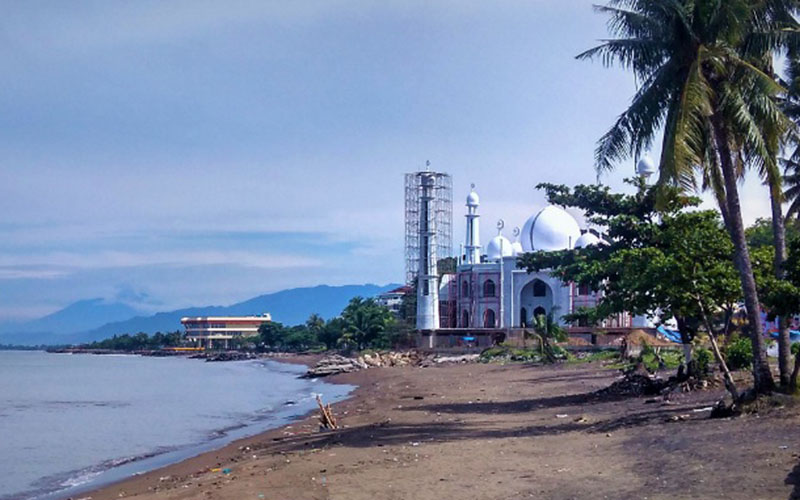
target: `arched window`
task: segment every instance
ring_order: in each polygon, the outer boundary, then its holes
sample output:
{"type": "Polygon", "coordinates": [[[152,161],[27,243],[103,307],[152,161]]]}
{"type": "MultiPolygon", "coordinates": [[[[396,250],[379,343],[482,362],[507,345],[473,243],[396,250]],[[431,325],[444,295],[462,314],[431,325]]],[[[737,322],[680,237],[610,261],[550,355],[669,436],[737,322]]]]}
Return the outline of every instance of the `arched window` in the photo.
{"type": "Polygon", "coordinates": [[[545,297],[546,295],[547,286],[544,282],[540,280],[535,280],[533,286],[533,293],[534,297],[545,297]]]}
{"type": "Polygon", "coordinates": [[[494,310],[490,309],[487,309],[484,314],[484,328],[496,328],[496,318],[494,310]]]}
{"type": "Polygon", "coordinates": [[[528,321],[527,312],[527,308],[523,307],[520,312],[520,326],[524,328],[525,327],[527,326],[528,321]]]}
{"type": "Polygon", "coordinates": [[[496,293],[496,287],[494,281],[489,279],[484,282],[483,293],[484,297],[495,297],[496,293]]]}
{"type": "Polygon", "coordinates": [[[461,292],[462,297],[469,297],[469,285],[468,281],[464,280],[462,283],[461,292]]]}
{"type": "Polygon", "coordinates": [[[462,328],[467,328],[470,326],[469,323],[469,312],[465,309],[462,314],[462,328]]]}
{"type": "Polygon", "coordinates": [[[547,313],[544,307],[539,306],[535,309],[533,314],[534,318],[541,316],[546,316],[547,313]]]}

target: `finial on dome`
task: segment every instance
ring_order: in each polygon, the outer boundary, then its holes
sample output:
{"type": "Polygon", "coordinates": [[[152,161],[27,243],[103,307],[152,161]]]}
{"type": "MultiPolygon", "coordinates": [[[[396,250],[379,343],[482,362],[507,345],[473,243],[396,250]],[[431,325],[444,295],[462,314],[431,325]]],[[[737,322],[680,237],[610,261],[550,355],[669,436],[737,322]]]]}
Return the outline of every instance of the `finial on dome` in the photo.
{"type": "Polygon", "coordinates": [[[646,155],[641,158],[637,164],[636,169],[636,173],[640,176],[646,180],[652,175],[656,172],[656,166],[653,160],[649,155],[646,155]]]}
{"type": "Polygon", "coordinates": [[[503,228],[504,230],[505,224],[503,219],[499,219],[496,225],[496,227],[498,231],[498,236],[501,235],[503,228]]]}
{"type": "Polygon", "coordinates": [[[473,182],[471,185],[471,191],[467,197],[466,204],[469,207],[479,207],[479,197],[475,190],[475,185],[473,182]]]}

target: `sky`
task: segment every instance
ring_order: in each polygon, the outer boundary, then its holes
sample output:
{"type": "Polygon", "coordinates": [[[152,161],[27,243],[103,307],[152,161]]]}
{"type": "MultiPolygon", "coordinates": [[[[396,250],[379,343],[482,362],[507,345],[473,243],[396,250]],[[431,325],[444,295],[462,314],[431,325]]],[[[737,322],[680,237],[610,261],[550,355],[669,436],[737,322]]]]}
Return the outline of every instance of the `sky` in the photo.
{"type": "MultiPolygon", "coordinates": [[[[505,219],[507,234],[546,204],[534,187],[538,182],[594,183],[593,152],[597,140],[628,105],[636,84],[624,70],[573,58],[607,36],[605,19],[584,0],[473,1],[469,0],[306,0],[299,2],[256,0],[148,0],[128,1],[15,2],[5,5],[0,28],[0,322],[40,317],[81,299],[98,297],[124,302],[149,313],[192,305],[228,304],[260,294],[298,286],[401,282],[404,278],[403,174],[426,167],[452,174],[454,189],[454,247],[464,239],[463,202],[473,182],[480,195],[483,244],[496,234],[495,221],[505,219]]],[[[742,186],[745,223],[769,214],[767,192],[752,178],[742,186]]],[[[632,160],[601,179],[618,190],[633,173],[632,160]]]]}

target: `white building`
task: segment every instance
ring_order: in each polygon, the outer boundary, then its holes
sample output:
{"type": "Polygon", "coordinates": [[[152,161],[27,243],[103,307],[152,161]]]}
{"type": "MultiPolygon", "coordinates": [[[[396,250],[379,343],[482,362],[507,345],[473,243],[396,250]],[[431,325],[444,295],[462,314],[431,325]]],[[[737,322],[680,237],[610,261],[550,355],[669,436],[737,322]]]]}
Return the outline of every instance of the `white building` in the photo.
{"type": "MultiPolygon", "coordinates": [[[[550,205],[530,216],[524,223],[521,230],[515,230],[515,242],[498,233],[484,248],[479,242],[479,197],[473,190],[467,198],[465,253],[460,258],[455,274],[441,280],[440,301],[440,329],[507,330],[529,327],[534,317],[552,313],[563,325],[562,316],[577,311],[581,306],[590,307],[596,305],[599,297],[590,290],[563,282],[546,271],[531,273],[517,267],[517,257],[523,253],[542,250],[551,251],[578,248],[605,243],[598,235],[580,227],[576,219],[562,208],[550,205]]],[[[618,328],[645,326],[645,320],[624,313],[607,320],[602,326],[618,328]]]]}
{"type": "Polygon", "coordinates": [[[183,317],[181,321],[188,340],[195,342],[200,346],[208,348],[219,347],[228,348],[230,340],[237,338],[249,338],[257,336],[260,326],[271,321],[271,315],[267,313],[259,316],[239,316],[215,317],[211,316],[195,317],[183,317]]]}

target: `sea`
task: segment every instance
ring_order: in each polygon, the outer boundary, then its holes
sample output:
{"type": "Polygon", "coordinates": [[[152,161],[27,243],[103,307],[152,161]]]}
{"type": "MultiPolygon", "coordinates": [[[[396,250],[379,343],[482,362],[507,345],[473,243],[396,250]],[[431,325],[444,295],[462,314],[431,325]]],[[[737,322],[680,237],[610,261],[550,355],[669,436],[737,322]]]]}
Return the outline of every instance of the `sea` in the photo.
{"type": "Polygon", "coordinates": [[[265,360],[214,362],[178,357],[148,357],[120,355],[54,354],[38,351],[0,351],[0,500],[52,500],[65,498],[218,448],[234,440],[286,424],[316,407],[315,395],[320,394],[326,403],[344,399],[355,387],[298,378],[305,370],[304,366],[265,360]]]}

